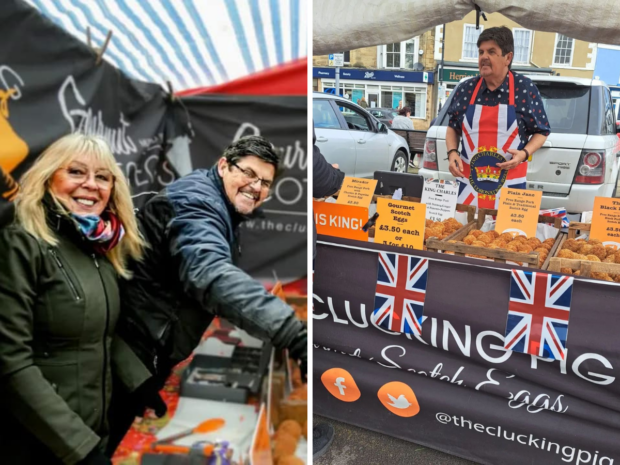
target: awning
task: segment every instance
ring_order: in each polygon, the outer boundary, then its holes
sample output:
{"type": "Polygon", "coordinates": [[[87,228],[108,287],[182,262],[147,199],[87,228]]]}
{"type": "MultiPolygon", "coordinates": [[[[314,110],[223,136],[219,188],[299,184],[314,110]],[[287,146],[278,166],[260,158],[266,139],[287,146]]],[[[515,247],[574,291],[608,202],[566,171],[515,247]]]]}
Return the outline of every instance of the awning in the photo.
{"type": "MultiPolygon", "coordinates": [[[[475,8],[473,0],[392,0],[388,1],[370,0],[313,0],[313,55],[320,55],[403,41],[421,34],[435,26],[462,19],[475,8]]],[[[599,2],[578,0],[557,0],[551,1],[531,0],[476,0],[476,4],[486,13],[497,12],[525,27],[533,30],[557,32],[572,38],[590,42],[620,45],[620,1],[599,2]]]]}
{"type": "Polygon", "coordinates": [[[109,30],[114,32],[104,58],[132,78],[165,85],[166,81],[171,81],[174,91],[217,85],[306,57],[307,53],[306,0],[237,1],[233,0],[192,0],[155,2],[148,0],[24,0],[81,41],[85,42],[89,25],[94,46],[101,47],[109,30]]]}

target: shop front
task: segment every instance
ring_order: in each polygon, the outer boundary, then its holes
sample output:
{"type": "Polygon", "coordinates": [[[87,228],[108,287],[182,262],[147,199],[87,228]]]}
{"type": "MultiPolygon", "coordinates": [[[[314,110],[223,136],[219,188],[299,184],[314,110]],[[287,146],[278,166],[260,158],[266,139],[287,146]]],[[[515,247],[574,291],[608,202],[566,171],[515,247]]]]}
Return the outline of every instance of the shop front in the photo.
{"type": "MultiPolygon", "coordinates": [[[[479,72],[477,63],[444,62],[443,70],[439,65],[437,76],[437,83],[438,95],[437,99],[438,109],[442,107],[452,92],[461,80],[469,77],[478,76],[479,72]]],[[[553,71],[549,68],[542,68],[522,67],[512,67],[512,70],[521,74],[541,74],[550,75],[553,71]]]]}
{"type": "MultiPolygon", "coordinates": [[[[411,118],[426,120],[428,116],[427,111],[427,96],[432,94],[432,87],[434,80],[434,72],[414,72],[402,71],[341,68],[340,73],[339,94],[356,103],[360,104],[364,98],[369,108],[391,108],[398,109],[408,105],[412,110],[411,118]]],[[[335,93],[335,68],[313,68],[313,80],[317,80],[316,90],[320,92],[330,92],[335,93]]]]}

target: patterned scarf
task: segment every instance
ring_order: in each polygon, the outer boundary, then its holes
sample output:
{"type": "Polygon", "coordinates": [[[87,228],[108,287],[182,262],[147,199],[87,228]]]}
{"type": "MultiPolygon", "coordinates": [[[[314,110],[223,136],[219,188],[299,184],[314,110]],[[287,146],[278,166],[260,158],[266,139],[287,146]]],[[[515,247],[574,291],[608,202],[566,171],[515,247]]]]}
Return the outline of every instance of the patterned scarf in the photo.
{"type": "Polygon", "coordinates": [[[71,214],[83,236],[88,240],[94,242],[93,247],[99,254],[104,255],[115,247],[120,241],[124,235],[124,228],[117,216],[110,212],[104,212],[104,216],[100,217],[95,215],[83,215],[71,214]]]}

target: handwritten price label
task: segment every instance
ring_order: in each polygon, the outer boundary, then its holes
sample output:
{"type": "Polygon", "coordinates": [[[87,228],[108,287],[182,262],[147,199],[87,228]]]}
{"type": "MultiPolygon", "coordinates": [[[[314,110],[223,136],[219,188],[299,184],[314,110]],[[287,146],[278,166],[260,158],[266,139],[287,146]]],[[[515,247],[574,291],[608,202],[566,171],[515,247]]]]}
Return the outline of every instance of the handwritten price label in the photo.
{"type": "Polygon", "coordinates": [[[378,180],[374,180],[350,177],[345,177],[336,203],[341,204],[368,208],[372,200],[378,180]]]}
{"type": "Polygon", "coordinates": [[[503,188],[500,192],[500,201],[497,218],[496,229],[498,233],[510,232],[529,237],[535,237],[536,233],[539,213],[542,196],[542,192],[522,189],[515,189],[503,188]]]}
{"type": "Polygon", "coordinates": [[[421,250],[423,248],[426,210],[426,205],[419,203],[392,200],[392,199],[379,198],[377,201],[377,212],[379,215],[376,226],[375,243],[421,250]]]}
{"type": "Polygon", "coordinates": [[[590,238],[600,240],[606,245],[614,245],[620,248],[620,199],[595,197],[590,238]]]}

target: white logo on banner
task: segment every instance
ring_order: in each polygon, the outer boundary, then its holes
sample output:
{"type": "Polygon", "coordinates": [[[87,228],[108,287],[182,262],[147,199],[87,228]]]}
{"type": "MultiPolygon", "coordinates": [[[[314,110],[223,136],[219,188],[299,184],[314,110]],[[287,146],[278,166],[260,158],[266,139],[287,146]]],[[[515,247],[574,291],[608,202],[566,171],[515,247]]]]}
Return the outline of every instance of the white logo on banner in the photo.
{"type": "Polygon", "coordinates": [[[103,120],[103,115],[101,110],[94,111],[91,107],[86,107],[86,102],[77,87],[74,77],[69,75],[61,86],[58,93],[58,99],[63,115],[70,126],[72,132],[79,132],[90,135],[94,135],[102,137],[107,141],[111,148],[113,153],[127,155],[137,152],[137,148],[132,139],[127,135],[126,131],[130,124],[124,120],[123,114],[121,112],[119,122],[120,126],[116,128],[111,128],[106,126],[103,120]],[[81,107],[71,108],[68,103],[68,98],[73,96],[81,107]]]}

